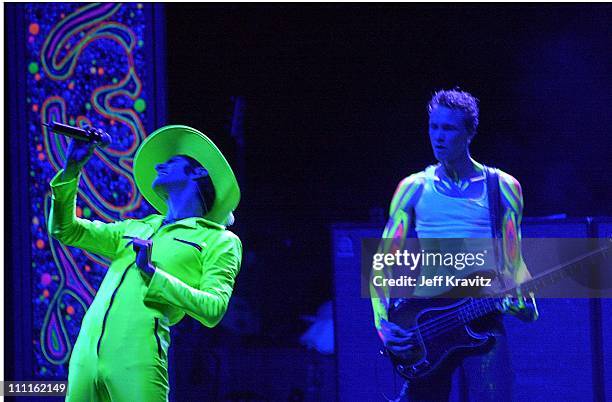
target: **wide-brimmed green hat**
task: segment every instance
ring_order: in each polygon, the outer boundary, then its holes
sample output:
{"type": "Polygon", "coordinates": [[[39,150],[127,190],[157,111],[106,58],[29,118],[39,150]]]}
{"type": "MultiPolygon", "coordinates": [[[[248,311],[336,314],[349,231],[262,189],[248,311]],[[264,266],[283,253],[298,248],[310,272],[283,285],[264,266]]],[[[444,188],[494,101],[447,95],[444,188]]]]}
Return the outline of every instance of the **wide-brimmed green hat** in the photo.
{"type": "Polygon", "coordinates": [[[158,193],[153,190],[152,185],[157,176],[156,165],[165,162],[173,156],[178,155],[186,155],[195,159],[208,171],[215,190],[215,197],[212,207],[204,217],[204,218],[220,224],[226,224],[228,218],[238,205],[240,198],[240,190],[234,174],[229,164],[221,152],[207,136],[193,128],[181,125],[170,125],[158,129],[145,139],[135,155],[133,170],[136,184],[142,195],[156,210],[165,215],[167,211],[167,203],[158,193]]]}

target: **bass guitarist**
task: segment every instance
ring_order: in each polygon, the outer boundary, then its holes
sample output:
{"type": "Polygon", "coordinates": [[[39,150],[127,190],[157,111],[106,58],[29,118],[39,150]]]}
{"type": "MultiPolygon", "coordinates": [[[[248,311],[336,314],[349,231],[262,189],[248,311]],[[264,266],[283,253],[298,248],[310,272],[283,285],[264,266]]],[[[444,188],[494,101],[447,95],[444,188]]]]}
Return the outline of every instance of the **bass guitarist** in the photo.
{"type": "MultiPolygon", "coordinates": [[[[402,247],[409,233],[415,233],[420,240],[436,238],[491,239],[491,250],[496,237],[500,239],[498,267],[492,269],[497,281],[502,281],[505,289],[522,283],[531,277],[521,255],[521,233],[520,228],[523,206],[521,187],[516,179],[498,169],[489,169],[471,158],[469,147],[477,131],[479,114],[478,99],[466,92],[455,89],[435,92],[428,105],[429,121],[428,131],[435,158],[439,163],[400,181],[391,203],[389,219],[383,233],[383,239],[394,239],[391,247],[402,247]],[[499,200],[497,211],[492,210],[492,200],[494,192],[499,200]],[[499,231],[492,230],[498,224],[499,231]]],[[[436,371],[427,377],[406,384],[400,397],[407,396],[409,401],[448,401],[454,377],[465,381],[468,400],[487,401],[512,401],[513,373],[511,369],[502,319],[494,316],[472,324],[475,328],[495,335],[492,342],[475,353],[454,356],[444,361],[436,371]]],[[[387,352],[399,358],[409,358],[416,348],[417,341],[415,333],[388,320],[390,297],[387,288],[371,288],[372,300],[376,328],[387,352]]],[[[505,305],[505,311],[527,321],[534,321],[538,316],[533,295],[528,300],[518,292],[518,298],[507,298],[505,305]]],[[[449,290],[435,287],[418,286],[422,278],[417,278],[413,297],[433,297],[449,290]]]]}

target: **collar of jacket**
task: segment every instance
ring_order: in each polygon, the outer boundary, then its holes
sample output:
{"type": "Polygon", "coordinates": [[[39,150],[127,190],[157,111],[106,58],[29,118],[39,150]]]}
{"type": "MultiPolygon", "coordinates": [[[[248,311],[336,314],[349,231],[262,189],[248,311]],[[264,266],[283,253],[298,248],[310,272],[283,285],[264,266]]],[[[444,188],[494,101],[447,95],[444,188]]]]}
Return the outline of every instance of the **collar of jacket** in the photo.
{"type": "MultiPolygon", "coordinates": [[[[225,230],[226,227],[215,222],[205,219],[201,217],[190,217],[188,218],[180,219],[168,225],[177,225],[191,228],[195,229],[199,226],[204,226],[219,230],[225,230]]],[[[159,229],[163,223],[165,216],[157,214],[153,214],[144,219],[145,222],[154,227],[155,230],[159,229]]]]}

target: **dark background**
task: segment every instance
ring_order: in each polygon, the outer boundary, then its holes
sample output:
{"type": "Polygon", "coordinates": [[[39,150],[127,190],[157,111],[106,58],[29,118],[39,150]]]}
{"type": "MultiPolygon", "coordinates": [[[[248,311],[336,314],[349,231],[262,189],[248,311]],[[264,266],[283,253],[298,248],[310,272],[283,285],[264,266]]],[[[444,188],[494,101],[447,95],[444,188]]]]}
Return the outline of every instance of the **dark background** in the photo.
{"type": "Polygon", "coordinates": [[[425,106],[434,90],[459,86],[481,99],[480,130],[472,146],[472,157],[513,174],[523,185],[526,216],[544,216],[564,213],[570,216],[612,215],[609,168],[612,151],[610,132],[612,125],[612,7],[608,5],[341,5],[221,5],[167,4],[168,121],[200,127],[218,142],[234,166],[238,163],[234,144],[228,134],[232,109],[230,95],[245,96],[245,170],[238,173],[243,195],[234,229],[244,241],[246,256],[235,294],[245,298],[261,319],[260,339],[293,345],[306,326],[298,314],[312,314],[323,301],[331,299],[332,277],[330,226],[339,221],[375,221],[383,227],[390,199],[400,179],[434,162],[426,132],[427,117],[425,106]]]}

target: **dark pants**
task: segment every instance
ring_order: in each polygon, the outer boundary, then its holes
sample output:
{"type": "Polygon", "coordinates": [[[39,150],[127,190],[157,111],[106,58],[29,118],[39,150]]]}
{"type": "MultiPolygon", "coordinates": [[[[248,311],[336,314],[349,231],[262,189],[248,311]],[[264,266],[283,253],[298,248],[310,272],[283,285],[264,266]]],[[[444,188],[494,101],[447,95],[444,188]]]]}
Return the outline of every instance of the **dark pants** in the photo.
{"type": "Polygon", "coordinates": [[[453,356],[445,362],[438,372],[422,381],[410,383],[407,394],[409,402],[470,401],[494,401],[498,402],[512,401],[512,391],[514,379],[504,327],[501,319],[495,319],[473,328],[478,331],[484,330],[495,333],[495,339],[482,350],[453,356]],[[459,389],[453,389],[454,385],[459,389]]]}

